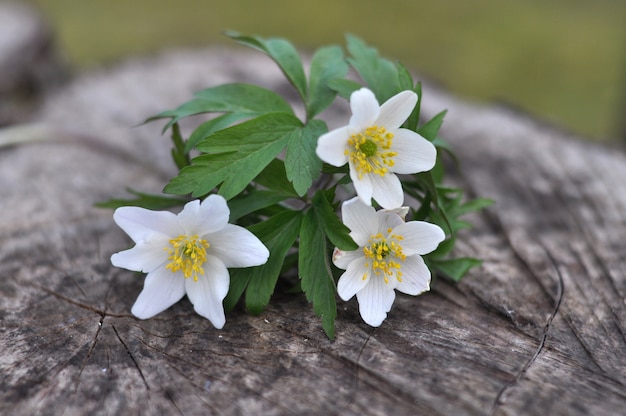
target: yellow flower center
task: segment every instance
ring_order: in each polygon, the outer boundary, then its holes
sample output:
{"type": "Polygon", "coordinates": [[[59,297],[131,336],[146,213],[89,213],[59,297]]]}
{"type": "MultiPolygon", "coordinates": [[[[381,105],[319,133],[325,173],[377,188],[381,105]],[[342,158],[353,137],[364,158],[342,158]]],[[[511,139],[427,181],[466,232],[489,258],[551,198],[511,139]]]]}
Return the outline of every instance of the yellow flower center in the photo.
{"type": "Polygon", "coordinates": [[[361,180],[365,174],[373,173],[384,176],[395,163],[393,158],[397,156],[397,152],[390,151],[394,135],[386,130],[385,127],[373,126],[369,127],[364,131],[350,136],[348,140],[348,148],[345,152],[361,180]]]}
{"type": "Polygon", "coordinates": [[[200,239],[198,235],[189,236],[187,235],[181,235],[169,241],[171,247],[164,248],[168,253],[168,260],[170,261],[165,268],[175,272],[182,270],[185,278],[193,277],[196,282],[198,279],[198,275],[204,275],[203,265],[206,261],[207,249],[211,246],[205,239],[200,239]]]}
{"type": "MultiPolygon", "coordinates": [[[[363,248],[364,255],[371,260],[371,266],[374,274],[384,278],[385,283],[389,283],[389,277],[395,277],[400,282],[402,282],[401,264],[406,258],[400,243],[404,237],[394,234],[385,237],[380,233],[377,234],[370,236],[369,245],[363,248]]],[[[370,268],[370,263],[366,263],[365,267],[370,268]]],[[[393,231],[390,227],[388,234],[393,231]]],[[[362,277],[365,279],[366,275],[362,277]]]]}

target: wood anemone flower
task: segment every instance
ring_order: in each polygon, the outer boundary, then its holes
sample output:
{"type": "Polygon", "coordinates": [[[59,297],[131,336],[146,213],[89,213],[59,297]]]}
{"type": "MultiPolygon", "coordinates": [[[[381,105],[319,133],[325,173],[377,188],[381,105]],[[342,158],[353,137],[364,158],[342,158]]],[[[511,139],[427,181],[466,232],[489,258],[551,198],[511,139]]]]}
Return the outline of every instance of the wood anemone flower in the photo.
{"type": "Polygon", "coordinates": [[[395,290],[411,295],[417,295],[430,289],[431,274],[421,256],[432,252],[445,237],[444,231],[437,225],[421,221],[406,221],[394,210],[376,210],[356,197],[343,203],[342,210],[343,223],[351,230],[350,235],[359,246],[358,250],[350,251],[334,250],[333,261],[338,268],[346,270],[339,279],[337,289],[339,296],[346,301],[350,299],[356,294],[362,319],[368,324],[375,327],[380,326],[390,309],[395,299],[395,290]]]}
{"type": "Polygon", "coordinates": [[[230,212],[225,199],[218,195],[211,195],[202,202],[195,200],[187,203],[178,215],[165,211],[153,211],[137,207],[119,207],[114,213],[113,217],[118,226],[127,233],[136,244],[130,249],[113,254],[110,260],[114,266],[134,271],[147,273],[143,289],[132,308],[132,313],[140,319],[149,319],[179,301],[186,293],[196,312],[209,320],[218,329],[225,325],[225,316],[222,302],[229,290],[230,276],[227,267],[249,267],[264,264],[269,256],[269,251],[258,238],[245,228],[228,223],[230,212]]]}
{"type": "Polygon", "coordinates": [[[364,203],[371,205],[372,197],[381,207],[390,209],[402,206],[404,199],[401,183],[396,174],[411,174],[430,170],[434,167],[436,160],[436,149],[434,145],[414,131],[401,127],[413,110],[417,102],[417,95],[412,91],[404,91],[392,97],[381,106],[370,89],[363,88],[352,93],[350,100],[352,115],[347,126],[340,127],[319,137],[316,150],[318,157],[325,162],[338,167],[348,163],[350,175],[358,196],[364,203]]]}

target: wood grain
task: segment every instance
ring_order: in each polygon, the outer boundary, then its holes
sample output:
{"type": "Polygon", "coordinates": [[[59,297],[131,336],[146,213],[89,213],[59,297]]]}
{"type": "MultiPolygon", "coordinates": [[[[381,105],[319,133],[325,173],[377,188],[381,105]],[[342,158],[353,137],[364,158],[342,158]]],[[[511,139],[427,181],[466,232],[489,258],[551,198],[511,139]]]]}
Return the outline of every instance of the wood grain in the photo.
{"type": "MultiPolygon", "coordinates": [[[[130,242],[113,223],[110,212],[93,208],[94,202],[122,194],[125,185],[156,192],[175,171],[168,158],[168,138],[160,136],[159,123],[136,127],[144,118],[188,100],[194,90],[229,81],[255,82],[294,97],[278,72],[262,55],[214,49],[199,51],[179,51],[129,61],[102,71],[81,75],[59,93],[49,96],[35,120],[45,126],[44,141],[0,149],[0,311],[1,315],[0,414],[157,414],[284,415],[288,414],[397,415],[616,415],[626,410],[626,156],[623,151],[590,144],[512,110],[496,106],[483,107],[466,103],[432,87],[425,88],[423,113],[431,116],[446,107],[450,110],[442,132],[455,148],[464,170],[450,178],[472,194],[494,198],[496,205],[471,219],[477,227],[463,235],[457,253],[484,258],[484,264],[459,284],[437,279],[430,292],[416,298],[399,295],[387,320],[376,330],[361,322],[355,301],[339,303],[336,341],[328,341],[304,296],[278,293],[261,317],[250,316],[240,309],[228,314],[225,329],[217,331],[184,300],[152,320],[139,321],[129,311],[142,286],[143,276],[110,267],[109,255],[130,246],[130,242]]],[[[347,116],[344,106],[324,114],[333,128],[347,116]]]]}

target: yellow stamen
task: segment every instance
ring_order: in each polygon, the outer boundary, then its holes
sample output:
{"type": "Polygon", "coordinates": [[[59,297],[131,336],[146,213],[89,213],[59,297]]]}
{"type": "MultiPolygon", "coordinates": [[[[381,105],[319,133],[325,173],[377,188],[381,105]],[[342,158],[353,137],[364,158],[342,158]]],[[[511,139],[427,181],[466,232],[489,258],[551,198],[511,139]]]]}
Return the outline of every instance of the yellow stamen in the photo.
{"type": "MultiPolygon", "coordinates": [[[[406,257],[400,243],[404,237],[394,234],[386,237],[379,233],[370,236],[369,245],[363,248],[364,255],[368,258],[372,259],[372,270],[375,275],[380,276],[381,274],[386,284],[389,283],[389,277],[395,277],[398,282],[402,282],[401,263],[405,261],[406,257]]],[[[391,228],[387,233],[391,233],[391,228]]]]}
{"type": "Polygon", "coordinates": [[[353,135],[348,140],[348,148],[345,152],[361,180],[365,174],[374,173],[383,176],[389,171],[389,168],[394,166],[395,162],[393,158],[397,156],[397,152],[390,151],[393,141],[394,134],[386,131],[385,127],[371,126],[364,131],[353,135]]]}
{"type": "Polygon", "coordinates": [[[198,275],[204,275],[203,264],[206,262],[207,250],[211,245],[205,240],[200,238],[196,235],[191,236],[185,235],[181,235],[169,241],[171,247],[164,248],[168,252],[170,263],[166,264],[166,269],[176,272],[182,270],[185,278],[193,277],[195,282],[198,280],[198,275]]]}

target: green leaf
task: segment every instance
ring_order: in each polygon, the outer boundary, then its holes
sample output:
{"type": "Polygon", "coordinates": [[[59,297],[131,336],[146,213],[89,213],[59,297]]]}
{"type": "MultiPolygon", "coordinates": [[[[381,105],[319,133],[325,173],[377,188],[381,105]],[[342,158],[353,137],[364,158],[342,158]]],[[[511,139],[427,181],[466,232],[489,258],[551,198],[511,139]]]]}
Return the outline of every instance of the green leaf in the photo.
{"type": "Polygon", "coordinates": [[[348,61],[375,94],[379,102],[382,103],[394,95],[401,91],[399,81],[398,70],[394,63],[380,56],[377,50],[365,44],[362,40],[355,36],[351,35],[347,35],[347,48],[351,56],[348,61]]]}
{"type": "Polygon", "coordinates": [[[231,311],[237,304],[254,273],[252,268],[238,268],[230,270],[230,282],[229,291],[223,302],[225,311],[231,311]]]}
{"type": "Polygon", "coordinates": [[[288,145],[285,157],[285,166],[287,178],[293,183],[293,187],[299,196],[303,196],[311,186],[313,181],[318,178],[322,167],[323,163],[316,154],[315,150],[317,145],[317,140],[320,136],[328,131],[325,122],[318,120],[312,120],[302,128],[294,131],[289,139],[288,145]]]}
{"type": "Polygon", "coordinates": [[[233,222],[242,217],[248,214],[267,207],[278,203],[292,197],[292,195],[283,193],[278,193],[268,190],[253,190],[242,196],[238,196],[230,200],[228,204],[230,209],[230,221],[233,222]]]}
{"type": "Polygon", "coordinates": [[[302,63],[299,55],[296,49],[289,41],[279,38],[271,38],[267,39],[257,36],[245,36],[235,32],[226,32],[226,35],[240,43],[249,46],[266,54],[275,61],[293,86],[295,87],[304,102],[307,96],[306,79],[302,63]]]}
{"type": "Polygon", "coordinates": [[[181,194],[191,193],[195,197],[207,194],[221,182],[219,193],[227,199],[232,198],[244,189],[284,148],[295,130],[301,128],[302,124],[295,116],[283,113],[271,113],[219,131],[199,143],[196,147],[201,151],[208,153],[197,157],[192,160],[192,165],[186,167],[180,171],[179,175],[169,182],[164,191],[168,193],[181,194]]]}
{"type": "Polygon", "coordinates": [[[194,98],[175,109],[163,112],[145,121],[150,121],[162,118],[172,118],[164,127],[164,131],[180,120],[193,115],[216,112],[237,113],[242,117],[256,117],[267,113],[278,112],[293,114],[291,106],[280,96],[272,91],[255,85],[240,83],[230,83],[221,85],[203,90],[196,93],[194,98]]]}
{"type": "Polygon", "coordinates": [[[350,236],[350,229],[343,224],[327,199],[323,190],[319,190],[314,196],[312,201],[312,205],[317,217],[321,219],[325,233],[330,241],[339,249],[349,251],[355,250],[359,247],[350,236]]]}
{"type": "Polygon", "coordinates": [[[286,255],[288,251],[294,244],[301,226],[302,216],[301,211],[286,211],[272,217],[267,220],[249,227],[250,231],[257,235],[270,251],[270,256],[266,264],[249,269],[251,274],[246,291],[245,303],[248,310],[254,314],[260,314],[269,301],[272,295],[286,255]]]}
{"type": "Polygon", "coordinates": [[[172,127],[172,131],[171,138],[174,146],[171,151],[172,157],[178,169],[181,169],[190,164],[189,156],[185,150],[185,140],[182,138],[178,124],[179,123],[174,123],[172,127]]]}
{"type": "Polygon", "coordinates": [[[439,260],[430,262],[430,267],[438,271],[456,281],[460,281],[471,268],[476,267],[482,264],[482,261],[474,258],[465,257],[463,258],[459,258],[443,260],[439,260]]]}
{"type": "Polygon", "coordinates": [[[335,298],[336,290],[335,284],[329,263],[329,256],[323,220],[317,215],[315,209],[310,209],[305,213],[300,231],[299,260],[299,272],[302,288],[306,295],[308,301],[313,303],[314,311],[322,320],[322,327],[330,339],[334,338],[335,331],[334,324],[336,316],[336,302],[335,298]]]}
{"type": "Polygon", "coordinates": [[[409,130],[416,131],[419,120],[421,106],[422,98],[422,86],[419,81],[412,90],[418,95],[418,100],[414,109],[409,117],[407,121],[407,127],[409,130]]]}
{"type": "Polygon", "coordinates": [[[431,142],[435,140],[438,132],[443,122],[443,119],[447,111],[448,110],[444,110],[436,115],[430,120],[420,127],[416,132],[431,142]]]}
{"type": "Polygon", "coordinates": [[[95,206],[99,208],[115,209],[124,206],[136,206],[154,210],[161,210],[185,204],[189,200],[181,198],[169,197],[161,195],[157,195],[140,192],[127,187],[126,191],[138,197],[134,199],[111,199],[104,202],[96,203],[95,206]]]}
{"type": "Polygon", "coordinates": [[[337,94],[337,90],[331,89],[328,85],[328,81],[338,78],[343,78],[348,72],[349,68],[344,58],[343,50],[337,46],[330,46],[318,49],[313,56],[311,64],[309,87],[309,95],[306,103],[307,113],[307,118],[311,119],[321,112],[331,104],[337,94]]]}
{"type": "Polygon", "coordinates": [[[398,75],[398,83],[401,90],[413,90],[414,86],[412,77],[410,73],[405,66],[398,62],[396,63],[398,75]]]}
{"type": "Polygon", "coordinates": [[[284,161],[277,159],[275,159],[270,162],[254,180],[254,182],[271,190],[290,195],[294,197],[298,196],[293,187],[292,183],[287,179],[284,161]]]}
{"type": "Polygon", "coordinates": [[[358,82],[346,79],[333,79],[328,81],[328,87],[337,92],[339,96],[348,100],[350,99],[352,93],[359,89],[363,86],[358,82]]]}
{"type": "Polygon", "coordinates": [[[185,148],[185,152],[188,153],[194,148],[197,143],[203,140],[215,132],[225,128],[242,119],[247,117],[247,115],[243,113],[227,113],[205,122],[196,128],[189,138],[185,148]]]}

